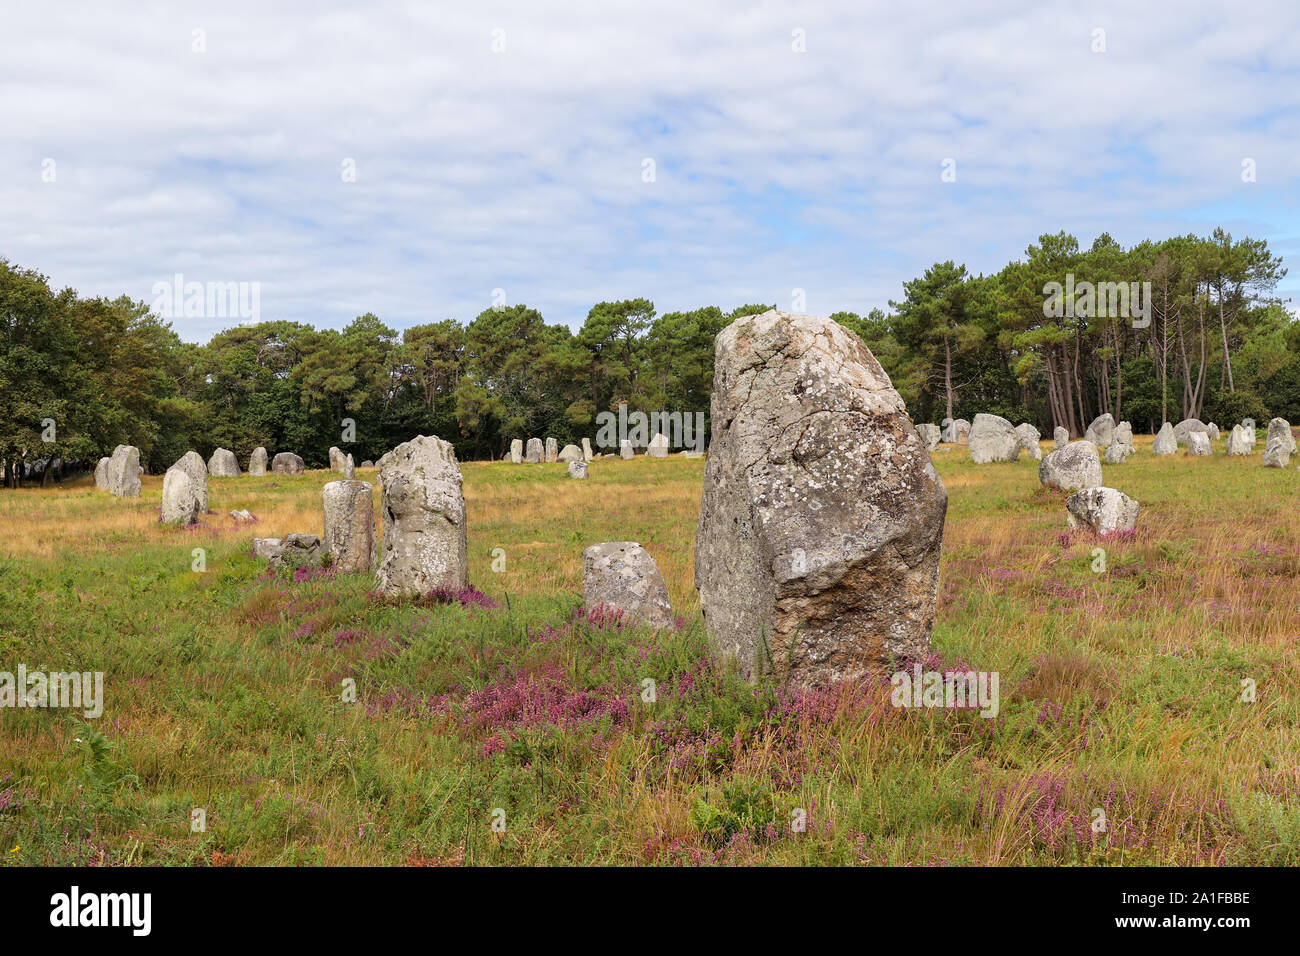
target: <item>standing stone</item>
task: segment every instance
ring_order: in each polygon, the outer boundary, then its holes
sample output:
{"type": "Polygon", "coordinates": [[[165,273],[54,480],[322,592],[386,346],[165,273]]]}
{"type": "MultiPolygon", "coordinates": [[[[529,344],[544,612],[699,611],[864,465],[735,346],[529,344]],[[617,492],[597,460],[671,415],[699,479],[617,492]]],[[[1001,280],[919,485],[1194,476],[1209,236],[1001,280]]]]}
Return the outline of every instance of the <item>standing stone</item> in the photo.
{"type": "Polygon", "coordinates": [[[175,462],[165,474],[162,497],[162,521],[169,523],[192,524],[207,512],[209,506],[208,485],[208,470],[199,454],[191,450],[175,462]]]}
{"type": "Polygon", "coordinates": [[[827,319],[773,311],[738,318],[716,336],[712,439],[706,461],[701,511],[696,536],[695,579],[711,640],[719,656],[735,659],[742,673],[752,680],[766,670],[802,685],[865,675],[893,657],[921,658],[928,652],[933,621],[947,493],[888,376],[858,336],[827,319]]]}
{"type": "Polygon", "coordinates": [[[273,474],[295,475],[302,474],[305,468],[305,463],[301,457],[293,453],[283,452],[276,454],[272,461],[272,470],[273,474]]]}
{"type": "Polygon", "coordinates": [[[518,464],[523,463],[523,442],[519,439],[512,439],[510,449],[510,459],[513,464],[518,464]]]}
{"type": "Polygon", "coordinates": [[[1114,433],[1114,442],[1132,446],[1133,442],[1133,436],[1131,424],[1126,421],[1121,421],[1116,427],[1114,433]]]}
{"type": "Polygon", "coordinates": [[[966,443],[972,426],[969,421],[962,419],[958,419],[948,423],[945,441],[949,443],[966,443]]]}
{"type": "Polygon", "coordinates": [[[546,463],[554,463],[558,461],[557,441],[552,437],[547,437],[545,443],[545,459],[546,463]]]}
{"type": "Polygon", "coordinates": [[[669,449],[669,442],[666,436],[661,433],[657,433],[652,439],[647,447],[647,456],[651,458],[663,459],[668,457],[669,449]]]}
{"type": "Polygon", "coordinates": [[[241,472],[237,459],[233,452],[223,448],[217,448],[208,461],[207,470],[212,477],[239,477],[241,472]]]}
{"type": "Polygon", "coordinates": [[[620,442],[620,455],[623,460],[630,460],[634,458],[635,454],[632,446],[630,440],[625,439],[620,442]]]}
{"type": "Polygon", "coordinates": [[[139,457],[139,450],[134,446],[120,445],[115,448],[107,466],[108,491],[116,497],[139,497],[141,488],[139,457]]]}
{"type": "Polygon", "coordinates": [[[1265,467],[1288,468],[1291,452],[1290,448],[1282,438],[1277,436],[1271,436],[1266,439],[1263,461],[1265,467]]]}
{"type": "Polygon", "coordinates": [[[1287,450],[1288,454],[1297,454],[1297,445],[1288,421],[1281,418],[1272,418],[1269,423],[1266,435],[1266,444],[1276,437],[1287,450]]]}
{"type": "Polygon", "coordinates": [[[1021,439],[1009,421],[999,416],[981,413],[976,415],[968,437],[969,451],[972,461],[978,464],[985,464],[995,462],[1012,462],[1017,460],[1021,446],[1021,439]]]}
{"type": "Polygon", "coordinates": [[[1177,441],[1173,427],[1169,422],[1165,422],[1162,426],[1153,443],[1153,453],[1158,456],[1165,456],[1175,454],[1177,450],[1177,441]]]}
{"type": "Polygon", "coordinates": [[[109,457],[102,457],[96,466],[94,474],[96,487],[101,490],[109,490],[108,469],[111,460],[109,457]]]}
{"type": "Polygon", "coordinates": [[[582,440],[582,450],[583,460],[589,462],[595,459],[589,438],[585,437],[582,440]]]}
{"type": "Polygon", "coordinates": [[[1054,430],[1053,436],[1054,448],[1059,449],[1069,444],[1069,430],[1061,426],[1057,426],[1054,430]]]}
{"type": "Polygon", "coordinates": [[[359,467],[366,469],[375,467],[374,462],[369,460],[363,461],[359,467]]]}
{"type": "Polygon", "coordinates": [[[452,444],[433,436],[420,436],[388,452],[379,460],[383,523],[383,551],[377,574],[377,588],[383,595],[406,597],[421,595],[436,588],[463,589],[468,585],[466,515],[461,476],[452,444]]]}
{"type": "Polygon", "coordinates": [[[526,450],[526,462],[531,464],[542,463],[544,454],[541,440],[537,438],[530,438],[527,443],[526,450]]]}
{"type": "Polygon", "coordinates": [[[652,556],[636,542],[606,542],[586,548],[583,557],[583,602],[590,611],[602,606],[622,612],[625,619],[642,623],[654,628],[666,628],[674,625],[675,619],[664,580],[652,556]]]}
{"type": "Polygon", "coordinates": [[[1127,444],[1115,441],[1106,449],[1105,460],[1107,464],[1122,464],[1136,451],[1131,444],[1127,444]]]}
{"type": "Polygon", "coordinates": [[[942,431],[939,426],[932,424],[921,424],[916,427],[919,436],[925,444],[928,451],[932,452],[937,448],[941,441],[942,437],[942,431]]]}
{"type": "Polygon", "coordinates": [[[568,477],[576,479],[586,479],[588,466],[586,462],[580,458],[569,462],[567,470],[568,477]]]}
{"type": "Polygon", "coordinates": [[[342,472],[344,460],[342,451],[337,446],[332,446],[329,450],[329,466],[331,471],[336,472],[342,472]]]}
{"type": "Polygon", "coordinates": [[[1026,451],[1036,460],[1041,460],[1042,454],[1039,442],[1041,437],[1036,427],[1027,423],[1022,423],[1015,428],[1022,449],[1026,451]]]}
{"type": "Polygon", "coordinates": [[[1039,468],[1039,478],[1042,486],[1070,492],[1102,485],[1102,467],[1097,446],[1090,441],[1077,441],[1051,452],[1043,458],[1039,468]]]}
{"type": "Polygon", "coordinates": [[[1248,456],[1251,452],[1251,448],[1246,435],[1246,429],[1241,425],[1234,425],[1227,441],[1225,451],[1228,456],[1248,456]]]}
{"type": "Polygon", "coordinates": [[[1096,418],[1088,427],[1085,433],[1085,440],[1090,441],[1102,448],[1108,447],[1113,441],[1115,425],[1113,417],[1110,413],[1104,413],[1096,418]]]}
{"type": "Polygon", "coordinates": [[[355,479],[355,464],[352,454],[348,453],[345,457],[343,463],[343,474],[345,479],[350,480],[355,479]]]}
{"type": "Polygon", "coordinates": [[[1175,437],[1178,443],[1190,447],[1190,434],[1198,432],[1206,435],[1208,440],[1207,428],[1200,420],[1194,419],[1185,419],[1174,426],[1174,431],[1175,437]]]}
{"type": "Polygon", "coordinates": [[[1215,423],[1212,422],[1205,426],[1205,428],[1207,435],[1211,442],[1218,441],[1220,438],[1220,430],[1215,423]]]}
{"type": "Polygon", "coordinates": [[[263,447],[258,447],[253,452],[250,458],[248,472],[250,476],[265,476],[267,472],[267,465],[268,457],[267,450],[263,447]]]}
{"type": "Polygon", "coordinates": [[[563,449],[559,452],[558,461],[565,463],[584,460],[582,451],[577,445],[571,444],[566,444],[563,449]]]}
{"type": "Polygon", "coordinates": [[[1242,434],[1247,444],[1248,448],[1252,450],[1257,440],[1256,430],[1253,422],[1247,424],[1244,420],[1241,425],[1242,434]]]}
{"type": "Polygon", "coordinates": [[[1189,453],[1194,456],[1210,456],[1212,453],[1212,447],[1207,434],[1202,431],[1192,431],[1187,433],[1187,443],[1189,453]]]}
{"type": "Polygon", "coordinates": [[[1106,534],[1117,531],[1134,530],[1139,515],[1140,507],[1137,501],[1113,488],[1103,487],[1094,487],[1077,492],[1066,500],[1068,527],[1072,529],[1085,525],[1098,534],[1106,534]]]}
{"type": "Polygon", "coordinates": [[[368,482],[346,479],[325,484],[322,493],[324,520],[323,547],[330,554],[332,564],[343,573],[369,573],[374,570],[377,560],[377,542],[374,523],[372,485],[368,482]]]}

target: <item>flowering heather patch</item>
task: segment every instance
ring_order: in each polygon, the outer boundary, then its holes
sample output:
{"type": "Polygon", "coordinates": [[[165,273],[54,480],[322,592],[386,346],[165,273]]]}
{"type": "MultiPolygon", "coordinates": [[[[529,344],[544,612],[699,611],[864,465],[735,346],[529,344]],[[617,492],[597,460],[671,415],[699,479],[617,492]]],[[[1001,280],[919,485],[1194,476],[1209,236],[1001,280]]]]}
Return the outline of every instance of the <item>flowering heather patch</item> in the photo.
{"type": "Polygon", "coordinates": [[[331,580],[338,577],[339,569],[338,565],[305,565],[292,570],[292,580],[296,583],[302,583],[325,580],[331,580]]]}
{"type": "Polygon", "coordinates": [[[510,675],[503,667],[495,681],[469,695],[459,707],[462,726],[472,732],[491,731],[509,736],[518,731],[544,725],[562,729],[608,719],[615,727],[628,723],[634,691],[628,688],[618,689],[608,686],[595,689],[586,689],[574,686],[572,679],[558,664],[547,662],[527,672],[510,675]]]}

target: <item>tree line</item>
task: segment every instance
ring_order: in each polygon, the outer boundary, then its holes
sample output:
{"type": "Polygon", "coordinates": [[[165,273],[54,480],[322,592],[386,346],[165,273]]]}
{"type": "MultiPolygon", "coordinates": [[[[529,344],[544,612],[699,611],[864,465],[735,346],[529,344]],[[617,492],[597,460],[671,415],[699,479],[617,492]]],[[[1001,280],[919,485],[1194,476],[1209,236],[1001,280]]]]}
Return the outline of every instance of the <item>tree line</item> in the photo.
{"type": "MultiPolygon", "coordinates": [[[[45,482],[53,460],[88,467],[120,443],[138,446],[147,470],[160,473],[191,448],[207,457],[217,446],[233,450],[244,463],[257,446],[301,454],[310,467],[326,465],[333,444],[365,461],[420,433],[452,440],[461,459],[500,458],[513,438],[554,436],[562,444],[595,435],[597,414],[626,402],[630,409],[709,413],[715,335],[735,318],[774,307],[758,304],[657,314],[653,302],[642,298],[595,304],[578,331],[550,323],[528,305],[489,307],[466,324],[451,318],[395,331],[373,314],[360,315],[340,331],[282,320],[227,328],[205,344],[187,343],[142,301],[81,297],[73,290],[53,291],[45,275],[0,260],[0,460],[10,486],[35,467],[45,482]]],[[[1300,419],[1300,328],[1274,293],[1286,270],[1262,240],[1240,240],[1217,228],[1210,237],[1183,236],[1124,248],[1104,233],[1086,251],[1068,234],[1045,235],[997,274],[975,276],[948,260],[903,285],[901,300],[861,315],[843,310],[830,316],[863,338],[906,402],[915,422],[937,422],[989,412],[1050,431],[1060,424],[1079,437],[1093,418],[1107,411],[1140,431],[1156,431],[1164,420],[1300,419]]]]}

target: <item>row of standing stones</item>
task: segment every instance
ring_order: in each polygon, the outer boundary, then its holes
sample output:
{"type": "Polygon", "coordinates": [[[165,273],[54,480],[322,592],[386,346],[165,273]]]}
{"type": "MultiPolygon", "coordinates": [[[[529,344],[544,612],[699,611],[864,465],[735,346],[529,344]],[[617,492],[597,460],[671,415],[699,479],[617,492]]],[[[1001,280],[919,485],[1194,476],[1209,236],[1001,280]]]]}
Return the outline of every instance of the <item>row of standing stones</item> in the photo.
{"type": "MultiPolygon", "coordinates": [[[[860,677],[890,662],[922,659],[929,651],[947,495],[926,448],[882,368],[857,336],[827,319],[774,311],[739,318],[716,337],[712,432],[696,537],[695,580],[709,636],[720,658],[733,660],[749,679],[767,673],[803,685],[860,677]]],[[[388,599],[410,599],[435,590],[456,592],[468,586],[466,514],[460,470],[451,444],[433,436],[419,436],[379,459],[383,537],[377,545],[371,484],[354,480],[332,481],[323,488],[324,534],[254,540],[255,552],[273,562],[327,561],[349,572],[374,573],[377,593],[388,599]]],[[[635,541],[593,544],[583,554],[583,600],[589,608],[605,607],[656,629],[677,623],[662,574],[652,556],[635,541]]]]}
{"type": "MultiPolygon", "coordinates": [[[[946,432],[931,423],[917,426],[918,433],[931,451],[938,451],[940,440],[968,443],[971,459],[978,464],[1016,461],[1022,449],[1041,462],[1039,476],[1041,485],[1071,493],[1066,502],[1067,522],[1070,529],[1084,525],[1101,534],[1135,529],[1140,509],[1138,502],[1116,489],[1102,485],[1102,453],[1107,464],[1122,464],[1134,453],[1132,427],[1126,420],[1116,424],[1111,414],[1105,412],[1089,425],[1082,440],[1071,442],[1068,430],[1058,426],[1053,434],[1054,450],[1044,458],[1039,447],[1040,434],[1032,424],[1014,425],[997,415],[977,414],[973,424],[960,419],[948,424],[946,432]]],[[[1217,425],[1189,418],[1175,425],[1165,422],[1152,443],[1155,456],[1174,455],[1182,444],[1192,456],[1212,455],[1212,443],[1221,437],[1217,425]]],[[[1298,449],[1288,421],[1276,417],[1269,422],[1262,461],[1266,467],[1285,468],[1298,449]]],[[[1249,456],[1256,441],[1253,423],[1235,424],[1224,445],[1227,456],[1249,456]]]]}
{"type": "MultiPolygon", "coordinates": [[[[587,478],[586,465],[597,458],[604,457],[602,453],[594,453],[589,438],[583,437],[581,448],[573,444],[567,444],[560,450],[556,439],[549,437],[544,442],[538,438],[529,438],[526,443],[521,439],[513,439],[508,454],[509,460],[515,464],[567,463],[569,478],[587,478]]],[[[668,458],[670,447],[669,438],[658,432],[646,445],[646,456],[655,459],[668,458]]],[[[635,450],[631,440],[623,440],[620,444],[619,458],[630,460],[635,457],[635,450]]],[[[704,457],[701,450],[686,449],[680,453],[683,457],[692,458],[704,457]]]]}

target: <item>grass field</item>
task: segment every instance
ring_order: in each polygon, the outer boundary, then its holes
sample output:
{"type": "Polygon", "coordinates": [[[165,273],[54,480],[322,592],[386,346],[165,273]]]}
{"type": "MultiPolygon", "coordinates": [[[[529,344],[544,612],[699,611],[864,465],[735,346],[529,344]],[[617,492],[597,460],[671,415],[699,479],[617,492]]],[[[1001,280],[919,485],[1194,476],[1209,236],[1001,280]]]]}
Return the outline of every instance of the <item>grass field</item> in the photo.
{"type": "Polygon", "coordinates": [[[1142,502],[1138,532],[1104,541],[1066,531],[1063,496],[1040,490],[1034,461],[975,467],[962,447],[934,458],[950,494],[932,666],[999,672],[1001,712],[991,720],[969,710],[904,710],[890,706],[888,678],[816,691],[742,685],[710,664],[691,577],[703,461],[596,460],[585,483],[566,479],[564,465],[464,464],[472,582],[495,604],[391,606],[369,600],[370,578],[270,576],[250,555],[251,537],[321,530],[320,490],[329,473],[213,480],[207,524],[187,531],[157,524],[161,477],[146,477],[140,500],[116,500],[86,479],[43,490],[0,491],[0,669],[105,671],[105,711],[94,721],[62,710],[0,709],[0,857],[6,865],[527,864],[1300,864],[1300,471],[1262,468],[1261,458],[1155,458],[1143,437],[1128,464],[1105,466],[1106,482],[1142,502]],[[638,540],[657,560],[684,626],[655,636],[580,609],[582,548],[603,540],[638,540]],[[260,519],[250,527],[225,516],[246,507],[260,519]],[[206,831],[192,832],[191,809],[205,810],[206,831]],[[341,699],[346,679],[356,680],[356,703],[341,699]],[[655,703],[642,701],[645,680],[655,681],[655,703]],[[1243,680],[1254,681],[1256,700],[1243,701],[1243,680]]]}

